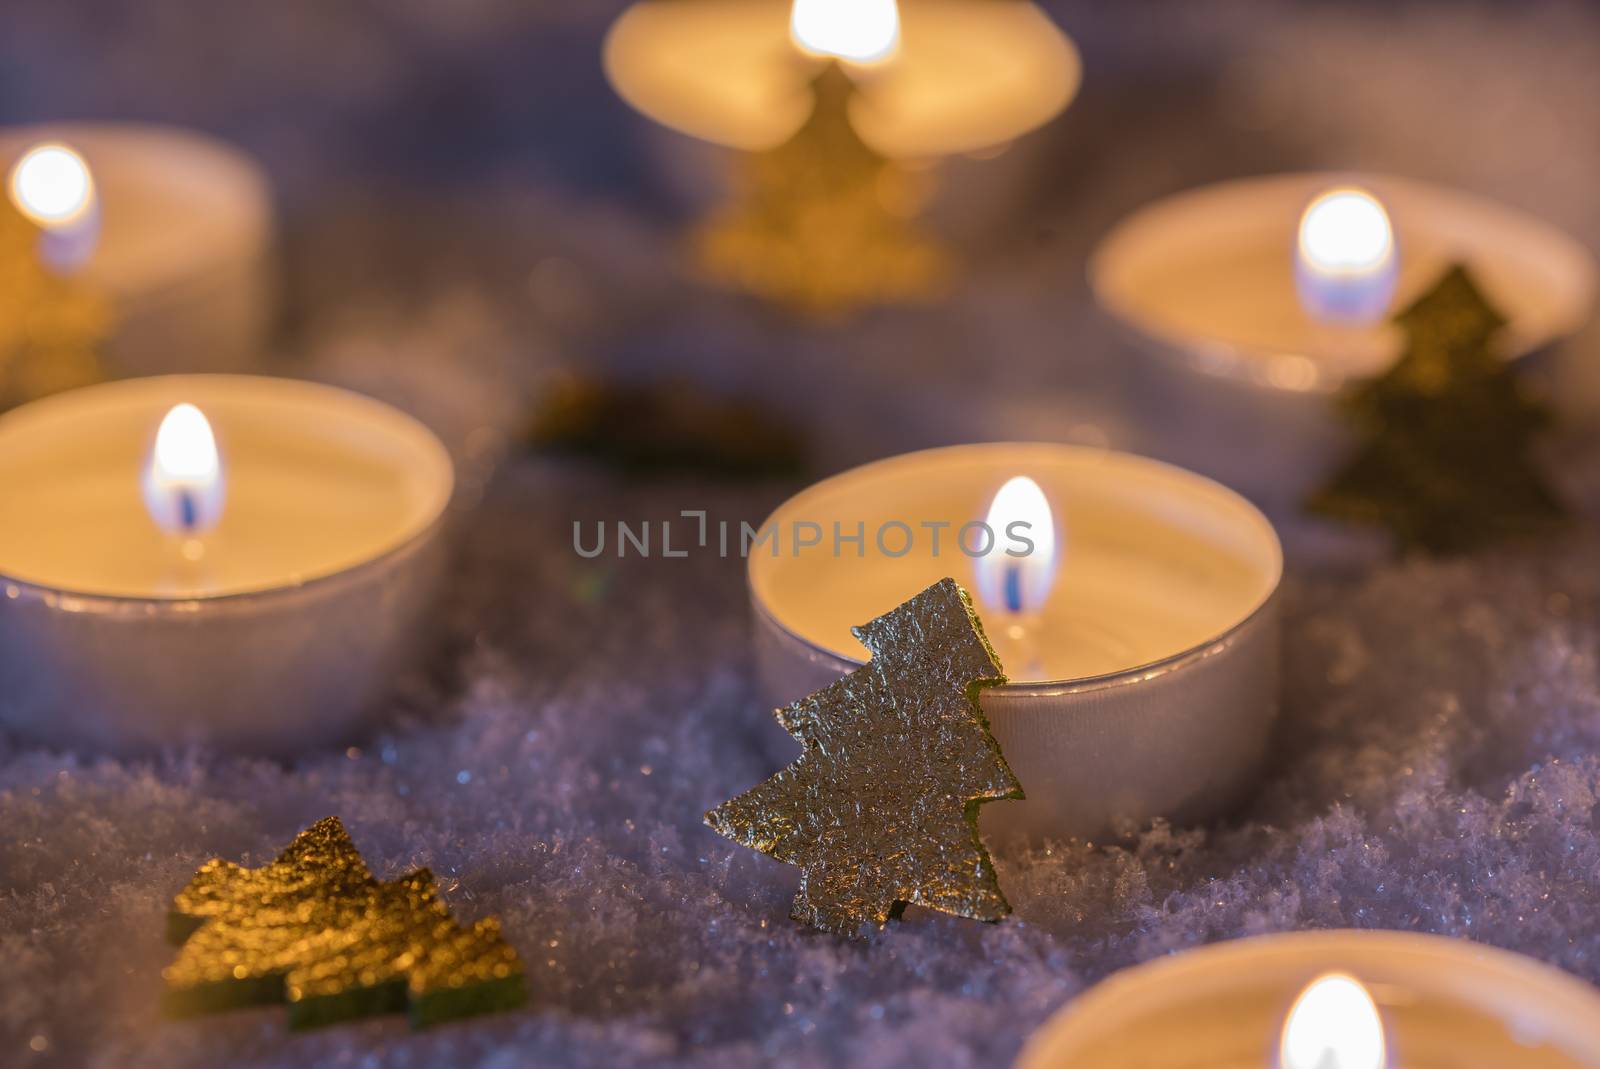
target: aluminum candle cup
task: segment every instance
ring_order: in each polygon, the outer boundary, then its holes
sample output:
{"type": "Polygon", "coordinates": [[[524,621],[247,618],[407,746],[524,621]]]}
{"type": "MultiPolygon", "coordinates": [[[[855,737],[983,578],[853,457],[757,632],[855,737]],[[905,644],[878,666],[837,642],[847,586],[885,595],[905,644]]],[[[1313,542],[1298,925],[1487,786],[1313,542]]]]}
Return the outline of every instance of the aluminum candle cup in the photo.
{"type": "MultiPolygon", "coordinates": [[[[1280,545],[1270,523],[1238,495],[1204,478],[1141,457],[1057,444],[990,444],[931,450],[877,462],[824,481],[783,504],[762,527],[776,539],[750,547],[748,569],[761,670],[773,705],[786,705],[854,670],[867,655],[849,632],[947,575],[970,589],[1013,683],[983,692],[983,709],[1028,799],[987,804],[980,811],[985,832],[1020,830],[1039,837],[1098,836],[1158,817],[1195,822],[1225,811],[1252,788],[1278,706],[1280,545]],[[1057,573],[1019,638],[1012,635],[1013,615],[978,595],[997,586],[983,569],[1009,559],[998,552],[975,558],[957,544],[981,548],[981,530],[962,527],[990,518],[998,491],[1017,475],[1033,479],[1054,513],[1057,573]],[[834,554],[835,523],[842,535],[864,534],[834,554]],[[937,524],[945,524],[938,553],[930,541],[937,524]]],[[[1031,530],[1038,548],[1048,515],[1031,530]]],[[[1042,549],[1027,567],[1046,566],[1042,549]]],[[[1024,582],[1043,591],[1039,574],[1024,582]]]]}
{"type": "Polygon", "coordinates": [[[0,723],[32,742],[135,753],[170,744],[198,743],[244,752],[283,754],[348,737],[402,663],[438,575],[441,520],[453,489],[452,464],[438,438],[410,417],[364,396],[305,382],[237,376],[177,376],[122,381],[58,395],[0,416],[0,645],[0,723]],[[214,430],[209,479],[194,462],[207,420],[214,430]],[[180,404],[200,410],[199,429],[165,417],[180,404]]]}
{"type": "Polygon", "coordinates": [[[0,128],[0,172],[9,171],[15,161],[38,143],[61,143],[81,154],[91,169],[98,206],[98,237],[81,271],[84,280],[111,301],[115,330],[105,350],[109,364],[120,374],[237,370],[257,355],[273,308],[272,197],[262,168],[238,150],[197,133],[166,127],[126,123],[60,123],[0,128]]]}
{"type": "MultiPolygon", "coordinates": [[[[1305,1069],[1328,1065],[1364,1069],[1592,1069],[1600,1065],[1600,994],[1585,982],[1525,957],[1465,941],[1398,932],[1334,931],[1254,938],[1200,949],[1123,971],[1067,1005],[1028,1040],[1015,1069],[1305,1069]],[[1320,1061],[1283,1057],[1282,1040],[1299,993],[1327,974],[1345,974],[1366,988],[1382,1025],[1383,1061],[1355,1055],[1320,1061]]],[[[1362,1010],[1335,1006],[1320,1026],[1333,1049],[1359,1035],[1354,1021],[1337,1019],[1362,1010]]]]}
{"type": "Polygon", "coordinates": [[[1404,338],[1386,319],[1433,283],[1452,262],[1465,262],[1510,323],[1499,340],[1508,357],[1522,356],[1574,333],[1587,322],[1597,289],[1594,258],[1572,238],[1547,224],[1491,201],[1420,182],[1383,176],[1293,174],[1228,182],[1171,197],[1140,210],[1112,231],[1091,258],[1090,279],[1099,304],[1128,329],[1147,361],[1149,403],[1172,418],[1165,423],[1173,443],[1184,443],[1183,460],[1256,495],[1298,502],[1326,474],[1350,440],[1330,401],[1346,386],[1384,371],[1399,355],[1404,338]],[[1320,194],[1349,186],[1369,191],[1388,212],[1395,260],[1373,268],[1396,273],[1392,300],[1369,322],[1341,322],[1336,300],[1320,313],[1306,305],[1300,229],[1303,215],[1320,194]]]}

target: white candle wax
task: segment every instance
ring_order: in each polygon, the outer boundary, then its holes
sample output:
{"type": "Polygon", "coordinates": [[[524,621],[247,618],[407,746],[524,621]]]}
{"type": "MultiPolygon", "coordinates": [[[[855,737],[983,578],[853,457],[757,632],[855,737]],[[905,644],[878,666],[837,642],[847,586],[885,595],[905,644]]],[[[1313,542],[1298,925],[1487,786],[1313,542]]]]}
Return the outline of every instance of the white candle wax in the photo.
{"type": "Polygon", "coordinates": [[[30,148],[51,142],[69,147],[87,162],[94,180],[94,239],[72,251],[84,259],[70,268],[110,301],[115,330],[105,350],[113,370],[125,374],[237,369],[258,355],[272,309],[273,293],[271,193],[262,168],[236,149],[193,132],[141,123],[65,123],[0,128],[0,171],[8,172],[30,148]]]}
{"type": "Polygon", "coordinates": [[[0,421],[0,556],[0,576],[31,585],[80,594],[124,598],[213,598],[303,584],[373,559],[414,536],[436,519],[450,485],[447,462],[430,435],[408,417],[367,398],[311,384],[243,376],[190,376],[134,380],[25,406],[0,421]],[[227,466],[228,500],[208,540],[207,575],[175,586],[170,538],[148,513],[140,476],[162,420],[174,403],[193,403],[212,423],[227,466]]]}
{"type": "Polygon", "coordinates": [[[52,397],[0,417],[0,635],[0,658],[10,684],[0,714],[14,728],[43,741],[125,750],[196,741],[237,749],[284,752],[348,734],[393,666],[426,601],[438,525],[453,488],[452,464],[437,438],[409,417],[368,398],[309,383],[238,376],[176,376],[118,382],[52,397]],[[196,530],[202,552],[192,555],[148,506],[146,468],[162,418],[182,403],[195,406],[213,426],[227,490],[209,530],[196,530]]]}
{"type": "Polygon", "coordinates": [[[935,450],[879,462],[828,480],[788,501],[766,523],[781,543],[751,549],[749,574],[770,698],[778,705],[794,700],[856,666],[866,655],[849,628],[874,618],[946,575],[977,590],[977,562],[956,545],[962,526],[985,518],[996,493],[1012,476],[1027,475],[1043,490],[1057,516],[1060,571],[1030,622],[1026,653],[1006,649],[1003,606],[978,605],[1005,661],[1010,651],[1015,684],[984,693],[985,711],[1030,800],[984,807],[985,826],[1013,826],[1050,834],[1098,834],[1121,819],[1198,818],[1224,808],[1248,787],[1276,709],[1277,632],[1274,597],[1281,573],[1281,550],[1269,523],[1243,500],[1215,483],[1140,458],[1073,446],[998,444],[935,450]],[[822,545],[795,554],[792,531],[823,531],[822,545]],[[832,552],[834,524],[846,535],[864,532],[864,546],[832,552]],[[910,551],[901,553],[906,537],[896,523],[916,534],[910,551]],[[936,556],[929,524],[938,527],[943,541],[936,556]]]}
{"type": "MultiPolygon", "coordinates": [[[[1395,932],[1335,931],[1261,937],[1221,944],[1159,960],[1122,972],[1067,1005],[1031,1037],[1014,1066],[1020,1069],[1295,1069],[1281,1062],[1283,1032],[1299,994],[1320,975],[1335,972],[1356,977],[1377,1003],[1388,1069],[1587,1069],[1600,1065],[1600,994],[1578,979],[1524,957],[1462,940],[1395,932]]],[[[1339,1069],[1370,1069],[1373,1064],[1368,1022],[1352,1022],[1335,1035],[1350,1062],[1339,1069]]]]}

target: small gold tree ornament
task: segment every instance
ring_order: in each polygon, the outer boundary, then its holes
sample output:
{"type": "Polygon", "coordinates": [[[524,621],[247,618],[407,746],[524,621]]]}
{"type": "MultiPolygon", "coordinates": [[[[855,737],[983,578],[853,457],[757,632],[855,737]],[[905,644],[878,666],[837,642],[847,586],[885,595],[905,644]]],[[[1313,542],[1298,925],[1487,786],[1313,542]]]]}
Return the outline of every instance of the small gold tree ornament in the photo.
{"type": "Polygon", "coordinates": [[[0,410],[59,392],[100,381],[105,377],[99,351],[112,330],[110,304],[78,277],[53,271],[40,255],[41,228],[18,211],[10,201],[0,197],[0,410]]]}
{"type": "Polygon", "coordinates": [[[1465,552],[1507,539],[1547,532],[1567,519],[1567,509],[1546,483],[1529,453],[1537,436],[1552,422],[1545,407],[1528,394],[1493,342],[1507,321],[1490,303],[1468,269],[1458,264],[1448,269],[1437,284],[1395,318],[1407,338],[1402,356],[1388,372],[1355,390],[1342,404],[1352,427],[1362,439],[1355,453],[1309,503],[1311,510],[1326,517],[1387,528],[1400,550],[1445,554],[1465,552]]]}
{"type": "Polygon", "coordinates": [[[880,927],[911,903],[984,922],[1000,920],[1010,912],[977,829],[978,806],[988,801],[1023,798],[1022,789],[991,734],[978,702],[980,691],[1006,681],[965,590],[947,578],[892,611],[853,632],[871,653],[871,661],[845,678],[775,713],[779,722],[805,749],[794,763],[764,783],[707,813],[706,822],[722,836],[804,870],[791,917],[821,930],[854,937],[866,926],[880,927]]]}
{"type": "Polygon", "coordinates": [[[169,940],[180,945],[175,961],[164,970],[165,1010],[171,1016],[187,1016],[248,1006],[287,1003],[292,1028],[314,1027],[375,1014],[405,1012],[418,1029],[465,1016],[517,1007],[525,1001],[523,971],[516,952],[506,942],[494,917],[466,927],[451,918],[426,868],[386,883],[375,880],[337,818],[325,818],[303,832],[267,867],[251,870],[220,859],[207,862],[174,901],[168,924],[169,940]]]}
{"type": "Polygon", "coordinates": [[[828,320],[870,304],[933,300],[948,291],[955,275],[954,260],[944,247],[916,224],[935,180],[931,170],[918,172],[878,154],[857,134],[849,112],[856,85],[837,64],[830,64],[814,81],[816,109],[791,140],[774,149],[741,157],[735,172],[735,203],[706,222],[693,236],[695,259],[709,277],[730,288],[740,289],[806,315],[828,320]]]}

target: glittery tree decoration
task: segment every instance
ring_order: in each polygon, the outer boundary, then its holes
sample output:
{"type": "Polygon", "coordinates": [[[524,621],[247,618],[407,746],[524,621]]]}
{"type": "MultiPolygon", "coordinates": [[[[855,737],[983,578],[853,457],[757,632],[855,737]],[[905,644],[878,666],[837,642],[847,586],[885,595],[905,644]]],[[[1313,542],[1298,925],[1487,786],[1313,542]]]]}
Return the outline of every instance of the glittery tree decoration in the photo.
{"type": "Polygon", "coordinates": [[[111,316],[109,306],[78,279],[53,273],[43,262],[38,251],[41,230],[7,203],[0,199],[0,408],[6,408],[56,392],[99,381],[103,374],[97,350],[110,333],[111,316]]]}
{"type": "Polygon", "coordinates": [[[521,963],[492,918],[466,929],[452,919],[426,869],[383,884],[373,877],[337,818],[328,818],[305,830],[270,866],[252,871],[219,859],[208,862],[176,899],[169,919],[169,939],[181,945],[176,960],[164,972],[166,1010],[180,1016],[286,1001],[293,1027],[313,1027],[373,1014],[407,1012],[414,1027],[425,1027],[455,1018],[520,1006],[525,998],[521,963]]]}
{"type": "Polygon", "coordinates": [[[1462,265],[1450,268],[1436,286],[1396,317],[1408,340],[1402,356],[1392,369],[1345,400],[1347,414],[1364,443],[1309,505],[1313,511],[1338,519],[1388,528],[1401,549],[1443,554],[1468,551],[1500,540],[1548,530],[1567,515],[1557,496],[1548,488],[1528,454],[1536,435],[1550,423],[1546,410],[1524,392],[1513,371],[1491,343],[1506,323],[1462,265]]]}
{"type": "Polygon", "coordinates": [[[779,722],[805,749],[793,764],[764,783],[706,814],[707,823],[726,837],[804,870],[792,918],[830,932],[854,936],[868,923],[880,926],[910,903],[989,922],[1010,913],[977,830],[977,809],[985,801],[1022,798],[1022,790],[990,733],[978,703],[980,689],[1004,683],[1003,672],[964,590],[947,578],[900,607],[853,632],[873,654],[869,663],[845,678],[776,713],[779,722]]]}
{"type": "Polygon", "coordinates": [[[849,116],[854,83],[836,64],[827,66],[814,83],[816,105],[813,114],[791,140],[776,149],[743,158],[736,206],[706,224],[696,238],[697,258],[707,272],[721,282],[817,317],[833,317],[870,303],[934,298],[947,288],[953,271],[946,251],[914,226],[926,179],[874,152],[857,134],[849,116]]]}

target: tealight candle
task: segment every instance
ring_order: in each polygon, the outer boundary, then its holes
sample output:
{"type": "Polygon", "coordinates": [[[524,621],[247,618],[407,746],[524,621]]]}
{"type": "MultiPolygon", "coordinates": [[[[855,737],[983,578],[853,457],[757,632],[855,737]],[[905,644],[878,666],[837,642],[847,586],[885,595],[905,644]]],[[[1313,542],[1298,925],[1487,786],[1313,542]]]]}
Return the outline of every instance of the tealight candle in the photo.
{"type": "Polygon", "coordinates": [[[934,158],[1003,144],[1048,121],[1066,107],[1077,91],[1082,69],[1075,48],[1040,9],[1026,0],[921,0],[900,7],[894,0],[646,0],[629,8],[611,29],[605,45],[605,72],[620,95],[639,111],[681,132],[744,151],[758,151],[782,144],[798,130],[812,111],[811,82],[826,63],[841,62],[862,93],[851,113],[857,132],[875,151],[892,158],[934,158]]]}
{"type": "Polygon", "coordinates": [[[399,664],[424,611],[437,568],[438,530],[453,487],[452,462],[436,437],[415,420],[370,398],[311,383],[240,376],[175,376],[120,381],[58,395],[0,416],[0,647],[0,722],[33,741],[123,752],[190,743],[276,755],[349,737],[399,664]]]}
{"type": "Polygon", "coordinates": [[[773,704],[786,704],[854,669],[867,655],[849,631],[947,575],[969,587],[1012,683],[983,693],[984,710],[1028,800],[990,804],[980,812],[986,831],[1016,828],[1039,836],[1095,836],[1158,816],[1189,822],[1217,814],[1236,802],[1253,783],[1277,709],[1279,543],[1267,519],[1237,495],[1209,480],[1142,458],[1083,447],[1040,444],[995,444],[932,450],[877,462],[824,481],[783,504],[760,529],[768,540],[750,545],[748,567],[762,673],[773,704]]]}
{"type": "Polygon", "coordinates": [[[1328,400],[1348,385],[1384,371],[1398,357],[1403,339],[1387,317],[1433,284],[1452,262],[1465,262],[1509,323],[1498,340],[1507,357],[1522,356],[1578,331],[1588,319],[1597,289],[1597,268],[1589,251],[1556,228],[1499,204],[1429,184],[1391,177],[1302,174],[1233,181],[1172,197],[1145,208],[1117,226],[1091,257],[1090,279],[1098,301],[1157,361],[1147,387],[1169,419],[1172,442],[1187,442],[1185,460],[1262,496],[1302,495],[1331,465],[1348,440],[1328,400]]]}
{"type": "Polygon", "coordinates": [[[261,167],[237,150],[199,134],[166,127],[108,123],[63,123],[0,129],[0,171],[10,174],[7,192],[13,205],[44,228],[41,252],[54,269],[75,273],[110,301],[115,329],[104,354],[112,368],[124,374],[237,369],[258,355],[272,307],[272,217],[270,191],[261,167]]]}
{"type": "Polygon", "coordinates": [[[1028,1040],[1015,1069],[1188,1069],[1489,1069],[1579,1069],[1600,1064],[1600,992],[1576,978],[1522,956],[1465,941],[1398,932],[1337,931],[1261,937],[1207,947],[1123,971],[1069,1004],[1028,1040]]]}

